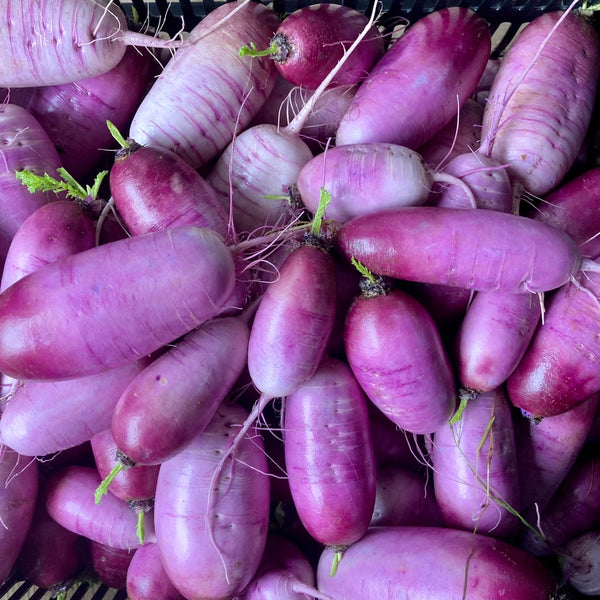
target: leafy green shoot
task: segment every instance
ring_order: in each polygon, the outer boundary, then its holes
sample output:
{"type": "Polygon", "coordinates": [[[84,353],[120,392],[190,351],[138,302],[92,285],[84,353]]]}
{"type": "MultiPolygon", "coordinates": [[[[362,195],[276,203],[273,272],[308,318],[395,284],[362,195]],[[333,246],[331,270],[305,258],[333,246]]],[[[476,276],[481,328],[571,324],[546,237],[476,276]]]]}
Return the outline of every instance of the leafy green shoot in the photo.
{"type": "Polygon", "coordinates": [[[359,271],[360,275],[372,283],[376,283],[377,279],[373,273],[363,264],[359,261],[353,256],[351,258],[351,264],[359,271]]]}
{"type": "Polygon", "coordinates": [[[279,50],[278,45],[274,42],[267,48],[263,50],[259,50],[253,42],[248,45],[244,46],[240,48],[239,53],[240,57],[248,56],[253,57],[259,57],[270,56],[276,54],[279,50]]]}
{"type": "Polygon", "coordinates": [[[107,119],[106,124],[111,134],[115,140],[122,148],[127,149],[130,145],[115,125],[109,120],[107,119]]]}
{"type": "Polygon", "coordinates": [[[326,190],[325,188],[321,187],[320,190],[320,195],[319,204],[312,223],[311,230],[311,235],[320,236],[324,213],[331,200],[331,193],[326,190]]]}
{"type": "Polygon", "coordinates": [[[66,193],[67,197],[86,201],[90,198],[96,200],[103,180],[109,171],[101,171],[96,177],[93,184],[84,187],[80,184],[70,175],[66,169],[61,167],[56,170],[62,179],[57,179],[46,173],[43,175],[38,175],[26,169],[15,172],[15,176],[32,194],[39,191],[44,192],[66,193]]]}

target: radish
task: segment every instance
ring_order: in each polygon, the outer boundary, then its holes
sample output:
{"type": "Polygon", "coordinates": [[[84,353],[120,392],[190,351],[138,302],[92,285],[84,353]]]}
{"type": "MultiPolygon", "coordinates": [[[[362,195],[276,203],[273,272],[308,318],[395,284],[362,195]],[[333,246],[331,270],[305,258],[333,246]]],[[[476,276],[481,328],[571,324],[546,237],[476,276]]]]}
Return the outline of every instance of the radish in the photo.
{"type": "Polygon", "coordinates": [[[535,559],[519,549],[505,542],[472,532],[432,527],[376,527],[370,529],[362,539],[348,549],[333,578],[328,574],[333,552],[327,548],[320,556],[317,573],[317,588],[339,600],[354,600],[358,593],[361,600],[397,600],[401,598],[421,598],[429,600],[500,600],[507,598],[514,600],[550,600],[557,585],[550,571],[535,559]]]}
{"type": "Polygon", "coordinates": [[[548,225],[514,214],[480,210],[467,210],[422,206],[400,208],[354,218],[343,225],[337,237],[338,245],[348,259],[353,257],[375,274],[414,281],[455,286],[480,291],[537,292],[552,290],[564,285],[580,270],[598,270],[597,265],[590,260],[582,258],[574,241],[564,233],[548,225]]]}
{"type": "Polygon", "coordinates": [[[472,10],[462,7],[451,7],[433,11],[412,25],[388,50],[372,69],[355,96],[338,129],[336,139],[336,145],[369,142],[389,142],[416,149],[429,140],[450,121],[474,90],[486,66],[491,51],[491,35],[487,23],[472,10]],[[413,107],[419,107],[417,116],[413,107]]]}
{"type": "Polygon", "coordinates": [[[0,54],[4,57],[0,71],[0,87],[33,87],[55,85],[73,82],[105,73],[117,65],[123,57],[128,45],[163,47],[176,47],[180,42],[155,38],[128,30],[125,15],[113,0],[65,0],[58,5],[37,0],[1,0],[0,12],[7,24],[7,30],[0,43],[0,54]]]}
{"type": "Polygon", "coordinates": [[[194,168],[204,165],[217,156],[231,141],[238,128],[245,128],[262,105],[273,88],[277,72],[272,62],[267,58],[251,59],[238,56],[239,48],[244,44],[251,42],[260,47],[265,45],[280,23],[273,9],[261,3],[246,1],[226,3],[213,9],[190,33],[186,46],[176,52],[141,103],[133,118],[128,136],[143,145],[154,145],[175,151],[194,168]]]}
{"type": "Polygon", "coordinates": [[[155,499],[155,517],[157,541],[165,570],[176,589],[188,600],[231,598],[241,593],[256,572],[266,543],[269,514],[269,483],[263,445],[258,434],[246,434],[237,446],[236,455],[226,460],[225,469],[215,483],[214,473],[247,413],[237,405],[224,403],[215,413],[211,422],[187,447],[161,465],[155,499]]]}
{"type": "Polygon", "coordinates": [[[563,576],[572,587],[586,596],[597,597],[600,592],[600,532],[597,528],[586,532],[571,540],[559,550],[560,568],[563,576]]]}
{"type": "Polygon", "coordinates": [[[235,269],[232,254],[219,236],[210,229],[187,226],[160,231],[113,242],[58,260],[21,279],[0,295],[0,371],[17,378],[32,379],[56,379],[77,377],[125,364],[155,351],[216,315],[226,303],[234,288],[235,269]]]}
{"type": "Polygon", "coordinates": [[[100,582],[109,587],[120,589],[124,589],[126,585],[127,572],[136,550],[128,548],[114,548],[109,545],[90,540],[91,554],[91,565],[94,572],[100,582]]]}
{"type": "Polygon", "coordinates": [[[348,365],[340,360],[325,358],[312,377],[287,397],[284,406],[284,439],[285,461],[292,498],[301,521],[314,539],[335,549],[335,558],[331,568],[333,573],[346,548],[364,535],[370,522],[375,501],[376,483],[375,458],[368,425],[368,414],[366,398],[348,365]]]}
{"type": "Polygon", "coordinates": [[[409,295],[397,289],[391,289],[386,282],[374,276],[358,265],[364,277],[361,283],[362,294],[355,301],[347,313],[344,335],[345,349],[348,362],[360,385],[368,397],[388,418],[405,431],[418,434],[432,433],[446,423],[454,411],[456,398],[454,378],[449,360],[434,322],[423,307],[409,295]],[[403,340],[402,344],[396,343],[399,338],[403,340]]]}

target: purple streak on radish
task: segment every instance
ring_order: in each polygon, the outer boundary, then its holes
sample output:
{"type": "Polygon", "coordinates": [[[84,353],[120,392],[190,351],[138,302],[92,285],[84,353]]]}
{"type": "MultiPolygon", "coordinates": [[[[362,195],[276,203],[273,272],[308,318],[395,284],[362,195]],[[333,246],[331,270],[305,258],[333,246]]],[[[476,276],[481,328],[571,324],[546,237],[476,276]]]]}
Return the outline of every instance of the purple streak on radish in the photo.
{"type": "Polygon", "coordinates": [[[267,58],[250,59],[238,56],[239,47],[252,41],[257,47],[265,46],[280,22],[273,10],[262,3],[232,2],[219,6],[208,14],[190,33],[190,43],[176,52],[141,103],[132,121],[129,136],[142,145],[154,145],[175,151],[194,168],[204,165],[217,156],[231,141],[236,131],[246,127],[265,101],[274,86],[277,74],[274,64],[267,58]]]}
{"type": "Polygon", "coordinates": [[[565,284],[580,270],[598,270],[598,265],[589,260],[583,259],[572,239],[564,233],[548,225],[517,215],[493,211],[456,209],[424,206],[420,207],[405,207],[355,218],[343,225],[337,237],[338,245],[347,258],[354,257],[373,273],[406,280],[455,286],[479,291],[538,292],[552,290],[565,284]]]}
{"type": "Polygon", "coordinates": [[[336,139],[336,145],[369,142],[389,142],[416,149],[429,140],[455,117],[459,108],[473,92],[485,68],[491,50],[491,35],[487,23],[472,10],[462,7],[453,7],[434,11],[413,24],[387,51],[382,59],[378,61],[362,84],[339,126],[336,139]],[[414,110],[415,106],[420,107],[417,116],[414,110]]]}
{"type": "Polygon", "coordinates": [[[266,459],[262,442],[258,434],[246,434],[237,446],[235,457],[227,459],[224,470],[215,485],[213,474],[248,413],[237,405],[223,404],[215,414],[211,422],[186,448],[161,465],[155,501],[155,516],[157,539],[165,570],[176,589],[189,600],[230,598],[240,594],[255,574],[266,543],[269,513],[269,485],[266,459]]]}
{"type": "Polygon", "coordinates": [[[347,364],[341,360],[325,358],[312,377],[286,398],[284,406],[284,444],[286,468],[293,500],[300,519],[311,536],[321,543],[335,548],[337,558],[333,565],[333,569],[346,548],[365,534],[371,518],[375,500],[376,476],[375,458],[368,423],[367,399],[347,364]]]}
{"type": "Polygon", "coordinates": [[[231,251],[213,230],[186,226],[115,241],[59,260],[38,270],[17,282],[0,295],[0,371],[19,379],[56,379],[77,377],[125,364],[155,351],[218,314],[232,293],[235,282],[235,268],[231,251]]]}
{"type": "MultiPolygon", "coordinates": [[[[112,495],[105,497],[101,505],[94,503],[94,492],[101,480],[96,468],[83,466],[67,466],[52,473],[44,490],[47,511],[52,518],[65,528],[89,539],[114,548],[134,549],[140,546],[136,533],[136,517],[125,502],[112,495]]],[[[156,541],[152,514],[146,520],[146,543],[156,541]]]]}
{"type": "Polygon", "coordinates": [[[507,598],[514,600],[551,600],[556,584],[550,571],[538,561],[518,548],[487,536],[470,532],[434,527],[374,527],[361,540],[349,548],[339,566],[335,577],[330,577],[329,568],[333,552],[327,548],[321,555],[317,572],[318,589],[340,600],[354,600],[359,592],[361,600],[397,600],[401,598],[421,598],[429,600],[500,600],[507,598]]]}
{"type": "Polygon", "coordinates": [[[146,364],[144,359],[120,367],[89,376],[61,381],[25,381],[18,384],[6,406],[0,420],[0,436],[5,444],[27,456],[43,456],[71,448],[89,440],[96,434],[110,427],[112,415],[120,396],[127,386],[146,364]]]}
{"type": "Polygon", "coordinates": [[[29,528],[33,519],[38,493],[38,486],[39,480],[37,463],[29,457],[24,457],[4,445],[0,445],[0,583],[4,583],[12,571],[25,540],[29,528]]]}
{"type": "Polygon", "coordinates": [[[518,468],[515,436],[510,404],[503,390],[499,388],[469,399],[460,415],[434,433],[432,460],[433,464],[435,495],[446,526],[451,528],[469,530],[499,538],[509,538],[517,532],[520,522],[513,512],[519,510],[518,468]]]}
{"type": "Polygon", "coordinates": [[[344,337],[347,360],[360,385],[370,400],[391,420],[399,427],[410,433],[432,433],[446,423],[454,411],[456,398],[454,378],[451,365],[434,322],[422,305],[409,295],[397,289],[390,289],[388,284],[380,279],[366,274],[361,283],[362,292],[347,312],[344,337]],[[402,338],[402,345],[396,342],[402,338]]]}

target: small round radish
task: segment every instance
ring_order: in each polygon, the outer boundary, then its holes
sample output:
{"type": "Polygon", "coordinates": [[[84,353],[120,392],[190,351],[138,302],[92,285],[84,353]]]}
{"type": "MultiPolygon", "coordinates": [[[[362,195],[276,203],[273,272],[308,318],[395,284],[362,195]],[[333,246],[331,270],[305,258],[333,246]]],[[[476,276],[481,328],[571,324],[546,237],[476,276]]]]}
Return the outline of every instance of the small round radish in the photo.
{"type": "Polygon", "coordinates": [[[126,579],[126,585],[127,597],[131,600],[184,600],[183,596],[176,590],[165,572],[157,543],[149,543],[137,549],[134,554],[127,570],[126,579]]]}

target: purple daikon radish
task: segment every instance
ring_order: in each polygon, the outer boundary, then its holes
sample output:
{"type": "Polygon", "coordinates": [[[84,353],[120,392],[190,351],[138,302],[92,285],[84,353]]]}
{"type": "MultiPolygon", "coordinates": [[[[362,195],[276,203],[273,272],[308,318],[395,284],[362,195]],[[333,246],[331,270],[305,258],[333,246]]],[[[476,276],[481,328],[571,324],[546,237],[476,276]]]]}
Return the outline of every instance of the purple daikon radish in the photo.
{"type": "Polygon", "coordinates": [[[508,394],[513,405],[527,413],[530,417],[539,418],[560,414],[576,406],[600,390],[600,373],[598,369],[598,358],[600,354],[600,328],[598,319],[600,312],[600,275],[596,273],[583,273],[554,293],[547,304],[543,326],[538,327],[523,357],[506,382],[508,394]]]}
{"type": "Polygon", "coordinates": [[[423,205],[428,201],[432,186],[437,182],[445,182],[451,186],[460,185],[465,195],[469,195],[469,189],[460,181],[443,173],[433,172],[424,162],[418,153],[405,147],[394,144],[373,142],[338,146],[327,150],[311,159],[299,172],[296,184],[302,202],[310,211],[315,212],[319,204],[321,188],[325,188],[333,196],[325,212],[326,217],[342,223],[354,217],[379,211],[405,206],[423,205]]]}
{"type": "Polygon", "coordinates": [[[102,583],[109,587],[123,590],[126,586],[127,571],[137,549],[125,548],[116,548],[92,540],[90,541],[91,555],[91,565],[94,572],[102,583]]]}
{"type": "MultiPolygon", "coordinates": [[[[308,89],[316,89],[343,56],[346,48],[352,43],[368,24],[368,17],[353,7],[332,3],[324,2],[319,4],[301,7],[286,16],[273,35],[268,49],[262,50],[247,47],[243,49],[244,53],[253,56],[270,56],[282,76],[292,84],[308,89]]],[[[384,38],[375,26],[371,25],[365,37],[331,82],[332,87],[357,84],[365,78],[369,71],[384,54],[384,38]]]]}
{"type": "Polygon", "coordinates": [[[347,360],[359,383],[372,403],[399,427],[408,432],[417,434],[432,433],[446,423],[454,411],[456,398],[454,378],[450,362],[434,322],[422,305],[411,296],[403,291],[390,288],[389,283],[368,273],[359,264],[359,269],[364,276],[361,282],[361,292],[347,313],[344,337],[347,360]]]}
{"type": "Polygon", "coordinates": [[[600,454],[598,445],[587,445],[579,454],[570,470],[546,505],[536,523],[540,532],[526,529],[519,545],[534,556],[550,556],[570,541],[589,530],[597,528],[600,524],[600,454]]]}
{"type": "Polygon", "coordinates": [[[480,151],[502,164],[508,164],[508,171],[513,181],[518,182],[530,193],[539,196],[545,195],[561,182],[575,161],[585,136],[591,117],[600,70],[600,45],[596,29],[583,17],[570,11],[551,11],[541,15],[529,23],[514,40],[500,64],[492,85],[485,107],[480,151]],[[552,81],[552,86],[548,87],[547,81],[552,81]]]}
{"type": "Polygon", "coordinates": [[[33,518],[38,494],[38,487],[39,479],[37,463],[32,459],[21,455],[4,445],[0,445],[0,583],[4,583],[10,574],[17,560],[33,518]]]}
{"type": "Polygon", "coordinates": [[[293,219],[295,209],[293,189],[301,169],[313,156],[309,146],[302,140],[300,133],[318,100],[368,33],[375,15],[376,4],[372,15],[361,32],[345,51],[343,56],[328,74],[294,118],[283,128],[267,124],[254,126],[237,135],[221,155],[208,176],[208,180],[217,191],[222,202],[229,210],[237,232],[251,232],[258,228],[271,225],[281,225],[293,219]]]}
{"type": "Polygon", "coordinates": [[[457,334],[456,349],[457,376],[462,386],[478,392],[488,392],[502,385],[516,368],[526,351],[534,335],[541,317],[541,298],[534,294],[514,294],[498,292],[478,292],[469,305],[457,334]]]}
{"type": "Polygon", "coordinates": [[[152,81],[155,60],[149,52],[128,46],[121,61],[112,69],[105,73],[73,83],[35,88],[28,102],[23,105],[41,124],[57,148],[62,164],[75,179],[85,178],[106,154],[106,150],[113,147],[114,141],[106,127],[106,119],[112,122],[120,129],[125,129],[152,81]]]}
{"type": "Polygon", "coordinates": [[[443,526],[442,514],[435,499],[433,488],[423,476],[402,466],[389,466],[379,468],[377,472],[376,499],[370,526],[443,526]]]}
{"type": "Polygon", "coordinates": [[[551,600],[557,584],[550,571],[538,561],[521,550],[505,542],[471,532],[432,527],[376,527],[370,529],[361,540],[349,548],[339,566],[335,577],[330,577],[329,568],[333,552],[328,548],[321,554],[317,571],[317,588],[339,600],[356,600],[358,591],[360,600],[396,600],[400,599],[459,600],[551,600]]]}
{"type": "Polygon", "coordinates": [[[376,467],[368,420],[367,399],[348,365],[341,360],[325,358],[311,378],[286,397],[284,407],[284,439],[285,461],[292,497],[300,519],[308,532],[313,538],[335,550],[335,559],[332,565],[333,573],[346,548],[362,537],[368,528],[374,507],[376,487],[376,467]]]}
{"type": "Polygon", "coordinates": [[[560,569],[563,577],[572,587],[585,596],[596,597],[600,594],[600,530],[596,529],[586,532],[573,539],[558,550],[560,569]]]}
{"type": "Polygon", "coordinates": [[[535,523],[537,510],[543,511],[548,502],[569,471],[585,444],[599,406],[600,394],[597,393],[574,408],[559,415],[544,418],[538,421],[523,416],[515,420],[517,451],[519,458],[519,476],[522,513],[530,522],[535,523]]]}
{"type": "Polygon", "coordinates": [[[141,103],[132,121],[128,136],[143,145],[154,145],[175,151],[194,168],[204,165],[217,156],[231,141],[236,131],[246,127],[263,104],[273,88],[278,73],[269,57],[255,59],[238,56],[239,48],[252,41],[257,47],[264,47],[280,23],[274,10],[261,3],[238,1],[222,5],[211,11],[191,32],[186,46],[178,49],[141,103]]]}
{"type": "Polygon", "coordinates": [[[435,496],[446,526],[451,528],[475,531],[499,538],[509,538],[517,532],[520,522],[514,513],[519,510],[518,468],[515,436],[510,404],[501,387],[469,399],[450,422],[439,429],[434,433],[432,458],[435,496]]]}
{"type": "Polygon", "coordinates": [[[184,600],[183,596],[176,590],[165,572],[160,555],[160,551],[157,543],[150,543],[144,545],[136,550],[131,560],[127,570],[125,586],[129,600],[184,600]]]}
{"type": "Polygon", "coordinates": [[[154,352],[218,314],[226,304],[235,287],[235,268],[232,252],[212,229],[183,226],[111,242],[58,260],[37,270],[14,284],[0,295],[0,371],[12,377],[27,379],[57,379],[78,377],[126,364],[154,352]]]}
{"type": "Polygon", "coordinates": [[[474,91],[489,58],[491,47],[491,35],[487,23],[472,10],[462,7],[451,7],[433,11],[410,26],[377,63],[363,82],[341,122],[336,135],[336,145],[369,142],[389,142],[415,149],[427,142],[449,122],[474,91]],[[419,107],[417,114],[414,107],[419,107]]]}
{"type": "Polygon", "coordinates": [[[185,449],[161,464],[155,500],[155,517],[157,541],[165,570],[176,589],[189,600],[233,598],[249,584],[257,569],[266,544],[269,516],[269,488],[267,461],[260,436],[257,432],[245,434],[237,446],[235,455],[226,459],[225,468],[215,482],[213,474],[248,413],[238,405],[223,403],[209,424],[185,449]]]}
{"type": "MultiPolygon", "coordinates": [[[[44,491],[47,511],[52,518],[65,528],[89,539],[114,548],[134,549],[140,546],[136,533],[136,516],[125,502],[112,495],[107,495],[99,506],[94,502],[94,492],[102,480],[94,467],[80,466],[68,466],[52,472],[44,491]]],[[[146,532],[145,542],[156,541],[152,515],[148,515],[145,526],[146,532]]]]}
{"type": "Polygon", "coordinates": [[[405,280],[454,286],[478,291],[541,292],[558,288],[566,283],[579,271],[597,271],[599,267],[593,261],[583,258],[574,241],[566,234],[546,224],[518,215],[486,210],[468,210],[426,206],[400,208],[357,217],[343,224],[337,236],[338,247],[349,260],[352,256],[373,273],[405,280]]]}
{"type": "Polygon", "coordinates": [[[291,540],[272,533],[267,539],[266,548],[256,574],[252,581],[238,598],[240,600],[305,600],[310,597],[319,600],[335,600],[329,596],[318,591],[315,587],[315,572],[307,558],[297,546],[291,540]]]}
{"type": "Polygon", "coordinates": [[[110,427],[112,416],[119,398],[127,386],[146,364],[145,359],[89,376],[61,381],[23,381],[15,389],[0,418],[0,436],[5,444],[27,456],[42,456],[71,448],[89,440],[95,435],[110,427]]]}

